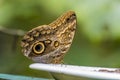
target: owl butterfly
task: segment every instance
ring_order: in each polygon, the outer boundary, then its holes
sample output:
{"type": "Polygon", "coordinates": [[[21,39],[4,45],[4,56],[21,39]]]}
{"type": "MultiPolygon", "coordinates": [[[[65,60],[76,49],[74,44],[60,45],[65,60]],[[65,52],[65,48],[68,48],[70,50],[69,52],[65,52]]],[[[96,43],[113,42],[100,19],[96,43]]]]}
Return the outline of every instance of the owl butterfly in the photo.
{"type": "Polygon", "coordinates": [[[69,11],[67,12],[58,18],[58,19],[51,23],[47,25],[42,25],[35,28],[34,28],[26,33],[23,38],[21,42],[22,51],[26,57],[27,57],[33,60],[34,62],[43,63],[50,64],[48,63],[58,64],[62,62],[63,60],[63,58],[66,53],[69,49],[71,45],[75,32],[76,26],[76,16],[75,12],[71,11],[69,11]]]}

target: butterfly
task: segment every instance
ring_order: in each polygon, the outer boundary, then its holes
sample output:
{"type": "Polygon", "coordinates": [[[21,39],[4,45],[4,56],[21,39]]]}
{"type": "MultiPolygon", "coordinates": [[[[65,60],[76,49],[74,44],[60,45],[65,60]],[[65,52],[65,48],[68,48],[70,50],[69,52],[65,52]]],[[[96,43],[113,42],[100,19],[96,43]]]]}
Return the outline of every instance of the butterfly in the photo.
{"type": "Polygon", "coordinates": [[[76,28],[76,24],[77,20],[76,19],[76,15],[74,11],[68,11],[51,23],[47,25],[42,25],[34,28],[26,33],[21,41],[21,45],[23,54],[30,59],[31,59],[35,62],[48,64],[52,63],[53,64],[59,64],[63,62],[63,59],[65,55],[69,49],[72,43],[74,36],[76,28]]]}

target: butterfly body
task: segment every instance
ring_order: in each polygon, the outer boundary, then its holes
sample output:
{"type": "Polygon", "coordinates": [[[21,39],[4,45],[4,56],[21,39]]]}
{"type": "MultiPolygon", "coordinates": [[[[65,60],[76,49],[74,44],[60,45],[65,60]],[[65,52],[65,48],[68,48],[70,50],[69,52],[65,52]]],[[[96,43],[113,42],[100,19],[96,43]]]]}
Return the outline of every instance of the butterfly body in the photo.
{"type": "Polygon", "coordinates": [[[22,40],[21,44],[22,48],[22,52],[23,52],[25,56],[31,59],[35,62],[44,63],[55,63],[53,64],[61,63],[63,59],[64,56],[69,49],[73,39],[75,33],[76,25],[76,16],[74,12],[72,11],[70,11],[64,14],[63,15],[53,22],[47,25],[37,26],[39,27],[34,28],[26,33],[22,40]]]}

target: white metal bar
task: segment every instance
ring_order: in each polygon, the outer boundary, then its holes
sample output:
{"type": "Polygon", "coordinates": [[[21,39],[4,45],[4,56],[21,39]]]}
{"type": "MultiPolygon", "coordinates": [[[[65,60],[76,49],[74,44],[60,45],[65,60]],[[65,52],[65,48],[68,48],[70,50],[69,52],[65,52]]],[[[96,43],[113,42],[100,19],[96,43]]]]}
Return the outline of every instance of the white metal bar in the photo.
{"type": "Polygon", "coordinates": [[[93,67],[79,66],[71,65],[57,64],[47,64],[33,63],[35,64],[31,64],[29,67],[33,69],[42,70],[48,71],[51,72],[62,73],[71,75],[76,76],[86,77],[90,78],[101,79],[120,79],[120,69],[118,68],[107,68],[97,67],[93,67]]]}

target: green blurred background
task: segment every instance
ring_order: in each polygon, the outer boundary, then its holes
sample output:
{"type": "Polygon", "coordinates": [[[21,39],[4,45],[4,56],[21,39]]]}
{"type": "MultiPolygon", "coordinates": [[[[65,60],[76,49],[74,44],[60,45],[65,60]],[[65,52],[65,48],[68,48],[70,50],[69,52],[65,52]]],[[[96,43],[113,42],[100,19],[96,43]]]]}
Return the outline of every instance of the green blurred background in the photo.
{"type": "MultiPolygon", "coordinates": [[[[28,31],[35,27],[45,24],[49,24],[62,14],[67,11],[71,10],[76,12],[77,18],[77,27],[75,37],[72,45],[68,53],[65,57],[64,60],[65,64],[69,64],[85,66],[91,66],[112,67],[120,67],[120,15],[120,0],[59,0],[61,1],[53,0],[0,0],[0,29],[2,27],[10,29],[20,29],[26,31],[28,31]]],[[[5,33],[0,30],[0,73],[18,74],[19,75],[34,76],[38,77],[51,78],[50,74],[46,72],[42,71],[38,71],[29,69],[29,64],[33,63],[32,61],[23,56],[20,46],[20,41],[22,37],[23,36],[17,36],[5,33]]]]}

